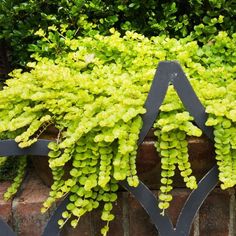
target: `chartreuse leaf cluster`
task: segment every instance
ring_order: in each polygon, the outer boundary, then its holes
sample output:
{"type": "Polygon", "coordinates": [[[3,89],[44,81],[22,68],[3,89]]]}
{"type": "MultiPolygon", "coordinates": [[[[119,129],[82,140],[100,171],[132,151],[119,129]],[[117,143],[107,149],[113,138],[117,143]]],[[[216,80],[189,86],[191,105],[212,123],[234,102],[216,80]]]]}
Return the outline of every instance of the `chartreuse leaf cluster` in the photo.
{"type": "MultiPolygon", "coordinates": [[[[106,235],[109,228],[109,222],[115,218],[112,212],[113,203],[117,200],[118,181],[127,180],[129,185],[134,187],[139,184],[136,167],[137,140],[142,124],[141,115],[146,112],[143,107],[159,61],[166,60],[178,60],[186,73],[199,98],[205,107],[209,117],[207,125],[214,126],[215,134],[217,159],[220,172],[219,176],[223,188],[234,186],[235,176],[234,166],[235,139],[234,135],[236,118],[235,105],[236,90],[234,56],[236,35],[230,37],[224,32],[220,32],[211,43],[200,47],[195,41],[191,41],[187,38],[179,40],[169,38],[164,36],[148,38],[133,32],[127,32],[124,37],[112,29],[110,36],[79,37],[75,39],[65,38],[68,51],[57,55],[54,59],[45,58],[39,53],[34,55],[37,61],[28,64],[29,71],[14,70],[4,88],[0,92],[0,130],[1,138],[14,138],[20,147],[26,147],[31,145],[49,125],[54,125],[59,131],[57,139],[49,144],[49,165],[52,171],[54,181],[48,198],[43,205],[42,212],[46,211],[54,202],[70,193],[70,202],[58,223],[62,228],[71,218],[71,226],[76,227],[81,217],[99,206],[103,205],[101,217],[106,223],[101,231],[102,235],[106,235]],[[228,54],[217,54],[218,47],[226,42],[228,54]],[[70,177],[65,178],[64,167],[67,162],[71,162],[70,177]]],[[[202,132],[194,123],[192,118],[182,105],[171,83],[166,97],[160,109],[160,114],[154,125],[157,138],[156,147],[161,156],[161,193],[159,197],[159,207],[164,210],[168,208],[172,198],[171,191],[176,168],[178,168],[182,177],[188,188],[193,189],[197,187],[196,179],[193,175],[188,155],[186,136],[201,136],[202,132]]],[[[47,38],[46,33],[43,37],[47,38]]]]}

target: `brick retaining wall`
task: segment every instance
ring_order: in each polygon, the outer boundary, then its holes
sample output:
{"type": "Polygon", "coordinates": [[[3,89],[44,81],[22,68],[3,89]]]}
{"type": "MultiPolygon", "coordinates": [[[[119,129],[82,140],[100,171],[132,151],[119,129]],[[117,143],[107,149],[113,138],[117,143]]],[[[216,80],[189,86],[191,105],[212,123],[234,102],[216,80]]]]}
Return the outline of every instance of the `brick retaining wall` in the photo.
{"type": "MultiPolygon", "coordinates": [[[[2,194],[10,184],[6,182],[0,184],[0,215],[18,234],[18,236],[39,236],[41,233],[52,211],[44,215],[40,213],[41,204],[46,198],[49,190],[33,172],[32,170],[26,178],[21,190],[13,201],[4,202],[2,199],[2,194]]],[[[207,199],[201,208],[199,213],[196,218],[192,229],[191,236],[232,236],[236,235],[235,225],[236,225],[235,215],[236,211],[235,197],[235,193],[234,189],[223,191],[216,188],[207,199]]],[[[151,223],[148,216],[139,204],[131,195],[126,192],[120,192],[118,201],[116,203],[114,211],[116,218],[111,224],[109,236],[156,236],[157,234],[155,229],[151,223]]],[[[102,222],[101,222],[98,210],[82,218],[78,228],[74,230],[67,226],[63,231],[62,236],[98,236],[102,222]]],[[[177,188],[173,190],[174,199],[168,212],[175,223],[181,207],[190,192],[183,188],[177,188]]]]}

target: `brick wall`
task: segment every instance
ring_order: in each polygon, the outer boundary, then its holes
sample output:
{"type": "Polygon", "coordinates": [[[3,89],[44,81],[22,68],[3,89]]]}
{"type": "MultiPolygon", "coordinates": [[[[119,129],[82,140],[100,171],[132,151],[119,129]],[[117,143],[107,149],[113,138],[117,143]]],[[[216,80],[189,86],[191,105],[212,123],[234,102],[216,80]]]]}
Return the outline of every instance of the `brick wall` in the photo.
{"type": "MultiPolygon", "coordinates": [[[[30,170],[21,189],[13,201],[4,202],[2,199],[2,194],[10,184],[6,182],[0,184],[0,216],[17,232],[18,236],[40,236],[53,210],[43,215],[40,212],[41,204],[47,197],[49,190],[43,183],[35,173],[35,170],[30,170]]],[[[226,191],[222,191],[217,187],[209,196],[205,201],[195,219],[191,232],[191,236],[236,236],[236,213],[235,190],[231,189],[226,191]]],[[[119,197],[115,205],[114,211],[116,218],[110,225],[110,229],[109,236],[154,236],[158,235],[156,230],[150,221],[148,216],[136,200],[128,192],[120,192],[119,197]]],[[[137,159],[137,166],[140,178],[154,193],[158,193],[160,174],[160,159],[153,146],[153,141],[146,139],[144,143],[141,147],[137,159]]],[[[200,179],[214,164],[214,149],[212,144],[206,139],[189,139],[189,150],[191,162],[194,170],[194,174],[200,179]]],[[[102,225],[100,218],[99,210],[98,210],[81,218],[78,228],[74,230],[68,226],[63,229],[62,236],[99,236],[100,229],[102,225]]],[[[177,218],[185,200],[188,196],[189,190],[185,189],[182,181],[179,175],[176,175],[174,183],[175,187],[172,193],[174,197],[170,208],[167,213],[175,224],[177,218]]]]}
{"type": "MultiPolygon", "coordinates": [[[[34,173],[30,173],[27,177],[23,186],[17,197],[12,201],[4,202],[2,199],[2,194],[10,183],[5,182],[0,184],[0,216],[17,232],[18,236],[39,236],[42,232],[45,225],[52,211],[44,215],[40,213],[41,204],[46,198],[49,190],[34,173]]],[[[234,189],[223,191],[217,188],[209,195],[201,208],[194,222],[190,236],[231,236],[236,235],[236,231],[235,227],[236,223],[235,212],[236,214],[235,193],[234,189]]],[[[110,224],[110,229],[109,236],[153,236],[158,235],[155,228],[151,223],[148,216],[136,200],[128,192],[120,192],[118,200],[115,205],[114,212],[117,218],[110,224]]],[[[76,230],[72,229],[68,226],[62,232],[61,236],[98,236],[102,222],[100,219],[99,210],[85,216],[81,220],[79,226],[76,230]]],[[[174,199],[168,212],[174,223],[175,222],[181,208],[189,193],[189,191],[183,188],[177,188],[173,190],[174,199]]]]}

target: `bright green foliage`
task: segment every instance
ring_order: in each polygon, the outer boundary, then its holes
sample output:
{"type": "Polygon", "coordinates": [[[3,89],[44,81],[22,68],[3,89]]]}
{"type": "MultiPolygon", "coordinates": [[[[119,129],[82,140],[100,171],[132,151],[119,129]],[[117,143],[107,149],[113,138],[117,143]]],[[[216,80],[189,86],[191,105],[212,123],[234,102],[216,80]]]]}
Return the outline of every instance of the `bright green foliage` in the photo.
{"type": "MultiPolygon", "coordinates": [[[[217,114],[219,115],[211,114],[208,120],[207,125],[214,127],[214,137],[215,135],[214,141],[216,156],[217,164],[219,168],[219,179],[222,183],[221,184],[221,189],[226,189],[235,186],[236,182],[236,140],[235,135],[236,129],[235,120],[235,116],[232,117],[231,115],[235,110],[235,105],[233,109],[228,106],[225,110],[227,109],[226,114],[228,113],[229,115],[223,115],[223,111],[221,114],[219,107],[217,114]]],[[[215,104],[218,105],[220,104],[215,104]]]]}
{"type": "MultiPolygon", "coordinates": [[[[236,33],[231,37],[224,31],[220,32],[212,38],[212,41],[200,47],[196,41],[192,41],[192,37],[188,37],[178,40],[164,36],[147,38],[139,34],[127,31],[123,39],[120,35],[114,28],[109,31],[113,35],[105,37],[100,35],[93,36],[97,41],[86,38],[71,39],[64,34],[60,35],[60,43],[53,39],[43,30],[40,34],[42,38],[35,49],[36,53],[32,56],[37,60],[40,60],[40,57],[48,57],[55,59],[66,54],[67,60],[67,66],[69,62],[73,64],[76,57],[78,61],[83,54],[82,60],[76,67],[91,69],[86,67],[89,64],[91,68],[94,63],[97,64],[101,60],[108,62],[115,62],[121,65],[130,71],[148,66],[154,68],[160,60],[178,60],[188,77],[220,84],[226,81],[234,79],[234,74],[235,70],[234,66],[236,62],[236,33]],[[81,52],[79,59],[76,53],[78,50],[81,52]],[[96,56],[92,49],[96,49],[96,56]],[[68,53],[71,53],[70,58],[68,57],[68,53]],[[44,50],[45,46],[49,49],[44,50]],[[105,47],[107,42],[108,48],[105,47]],[[61,50],[57,51],[59,47],[61,50]]],[[[51,30],[50,34],[61,34],[57,31],[51,30]]]]}
{"type": "MultiPolygon", "coordinates": [[[[149,39],[136,33],[128,32],[122,38],[118,32],[111,30],[112,36],[79,37],[75,39],[65,38],[65,45],[68,51],[57,55],[54,60],[42,57],[40,53],[34,55],[38,62],[28,63],[29,71],[16,70],[11,74],[12,78],[6,81],[6,85],[0,93],[0,132],[1,138],[14,138],[22,148],[37,141],[38,136],[48,125],[53,124],[59,131],[57,141],[49,144],[49,165],[52,171],[54,181],[48,198],[44,203],[42,210],[43,213],[57,200],[70,193],[70,202],[58,223],[61,227],[72,218],[71,225],[75,227],[83,215],[95,209],[100,205],[104,206],[101,217],[106,223],[101,234],[106,235],[109,227],[109,223],[114,217],[111,211],[113,202],[117,200],[118,181],[127,180],[129,185],[136,187],[139,183],[135,165],[138,135],[142,125],[141,115],[145,113],[144,105],[158,62],[162,60],[178,60],[182,66],[195,90],[210,116],[206,124],[216,126],[215,117],[223,117],[222,127],[226,130],[233,126],[236,119],[235,104],[236,87],[234,59],[236,35],[229,37],[225,32],[221,32],[213,39],[212,43],[201,47],[195,42],[187,38],[179,40],[169,38],[162,36],[149,39]],[[64,167],[67,162],[72,162],[70,177],[64,179],[64,167]],[[226,45],[228,54],[216,54],[221,45],[226,45]]],[[[197,186],[188,157],[186,136],[199,136],[203,133],[193,124],[193,119],[185,109],[176,94],[172,85],[170,85],[167,95],[160,109],[160,115],[155,124],[158,141],[156,145],[162,157],[162,170],[160,202],[159,206],[164,210],[168,207],[171,200],[172,179],[175,173],[175,167],[179,168],[181,174],[188,188],[193,189],[197,186]]],[[[48,39],[47,45],[54,51],[55,44],[48,39]]],[[[223,180],[227,178],[222,174],[221,180],[225,187],[231,186],[223,180]]],[[[46,42],[49,36],[41,31],[46,42]]],[[[218,145],[221,152],[223,146],[218,145]]],[[[224,168],[221,173],[226,173],[224,168]]]]}
{"type": "MultiPolygon", "coordinates": [[[[209,0],[189,0],[185,1],[163,0],[117,0],[113,1],[107,0],[57,0],[2,0],[0,3],[0,38],[4,38],[11,48],[11,61],[13,66],[20,65],[25,66],[30,57],[30,53],[26,50],[34,51],[38,50],[36,41],[39,39],[34,33],[41,28],[48,33],[48,30],[58,28],[65,32],[67,37],[72,38],[82,35],[109,34],[109,29],[113,27],[123,34],[127,30],[141,33],[147,36],[167,35],[171,37],[180,38],[189,35],[196,40],[206,42],[222,30],[227,31],[230,35],[236,31],[236,4],[235,0],[221,0],[217,1],[209,0]]],[[[63,40],[58,33],[50,33],[49,37],[51,41],[56,41],[58,45],[63,44],[63,40]]],[[[43,51],[51,51],[45,44],[42,48],[43,51]]],[[[61,51],[62,47],[57,47],[57,52],[61,51]]],[[[39,43],[44,44],[41,40],[39,43]]]]}
{"type": "Polygon", "coordinates": [[[1,156],[0,159],[0,167],[4,166],[5,162],[6,164],[7,158],[8,157],[5,157],[1,156]]]}
{"type": "Polygon", "coordinates": [[[177,166],[178,168],[187,188],[193,189],[197,188],[196,178],[190,174],[192,174],[191,165],[188,159],[189,158],[188,151],[188,143],[186,139],[186,134],[190,136],[201,136],[202,132],[195,126],[190,122],[192,119],[187,112],[178,112],[174,111],[162,112],[154,125],[156,129],[154,133],[157,138],[156,147],[161,156],[161,185],[160,189],[161,193],[159,196],[159,208],[163,210],[163,215],[165,209],[169,208],[169,203],[172,199],[170,192],[172,189],[173,177],[177,166]]]}

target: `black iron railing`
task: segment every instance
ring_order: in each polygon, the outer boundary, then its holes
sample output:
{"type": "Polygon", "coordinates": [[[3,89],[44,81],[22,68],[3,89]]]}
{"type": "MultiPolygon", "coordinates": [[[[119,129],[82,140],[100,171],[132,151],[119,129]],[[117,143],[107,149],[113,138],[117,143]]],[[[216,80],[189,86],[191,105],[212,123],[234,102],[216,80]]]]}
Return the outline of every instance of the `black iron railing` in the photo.
{"type": "MultiPolygon", "coordinates": [[[[159,63],[145,106],[147,111],[143,116],[143,126],[140,133],[138,144],[141,144],[152,126],[158,115],[160,107],[163,101],[170,83],[173,85],[177,92],[186,109],[194,118],[195,122],[202,131],[213,141],[213,129],[205,126],[207,115],[203,106],[196,95],[181,67],[176,61],[165,61],[159,63]]],[[[210,192],[214,189],[218,182],[218,171],[217,166],[214,166],[200,181],[196,190],[192,191],[185,203],[179,215],[176,226],[175,228],[167,215],[162,216],[160,210],[157,206],[157,200],[154,194],[150,191],[146,185],[141,182],[136,188],[130,186],[124,181],[119,183],[136,198],[151,218],[152,223],[154,224],[160,236],[188,236],[195,216],[199,209],[210,192]]],[[[18,147],[14,140],[2,140],[0,143],[0,155],[7,156],[34,155],[47,156],[49,150],[47,146],[50,141],[48,140],[39,140],[29,148],[21,149],[18,147]]],[[[60,230],[57,222],[61,217],[62,212],[66,210],[66,206],[69,201],[69,196],[67,196],[52,215],[45,228],[42,236],[56,236],[60,235],[60,230]]],[[[16,236],[12,229],[4,222],[0,220],[0,230],[2,236],[16,236]]]]}

